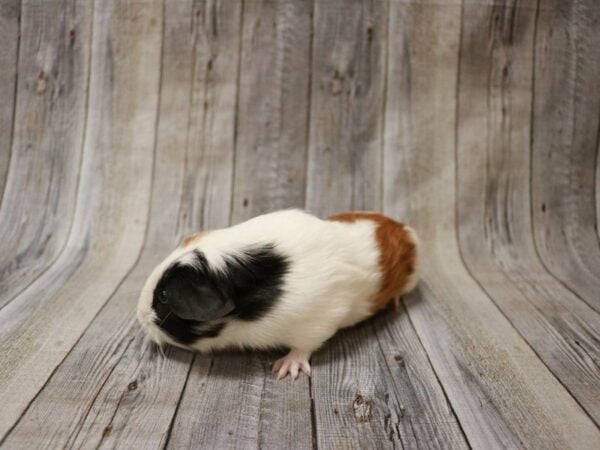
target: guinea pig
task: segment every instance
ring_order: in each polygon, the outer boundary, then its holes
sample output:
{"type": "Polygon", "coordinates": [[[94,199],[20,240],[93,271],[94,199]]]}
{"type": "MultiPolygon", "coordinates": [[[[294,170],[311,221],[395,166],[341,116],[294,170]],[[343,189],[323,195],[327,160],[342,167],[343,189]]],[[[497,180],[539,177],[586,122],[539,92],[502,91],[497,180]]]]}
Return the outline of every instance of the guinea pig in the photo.
{"type": "Polygon", "coordinates": [[[139,321],[152,340],[160,345],[166,343],[203,352],[233,347],[259,349],[285,347],[290,349],[289,354],[274,363],[273,370],[281,380],[289,373],[294,380],[301,370],[310,376],[309,356],[341,328],[352,326],[383,309],[392,301],[415,287],[418,277],[419,241],[413,229],[377,213],[363,212],[342,213],[323,220],[300,210],[284,210],[259,216],[229,228],[197,233],[187,237],[149,276],[139,298],[137,313],[139,321]]]}

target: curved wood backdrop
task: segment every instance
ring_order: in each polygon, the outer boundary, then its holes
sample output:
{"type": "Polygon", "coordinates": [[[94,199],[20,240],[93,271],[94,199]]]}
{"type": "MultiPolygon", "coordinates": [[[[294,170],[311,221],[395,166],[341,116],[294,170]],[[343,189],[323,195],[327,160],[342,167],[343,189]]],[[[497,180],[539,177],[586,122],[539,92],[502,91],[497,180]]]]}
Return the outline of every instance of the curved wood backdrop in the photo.
{"type": "Polygon", "coordinates": [[[435,2],[411,0],[164,0],[5,0],[0,5],[0,443],[5,448],[119,447],[136,448],[600,448],[600,255],[598,215],[600,211],[600,6],[596,0],[452,0],[435,2]],[[348,209],[377,210],[413,225],[421,235],[424,253],[422,282],[400,307],[335,336],[313,358],[313,376],[294,382],[276,382],[268,369],[277,353],[233,353],[203,356],[168,348],[164,356],[146,344],[135,317],[137,294],[148,272],[187,232],[225,226],[267,211],[295,206],[323,216],[348,209]]]}

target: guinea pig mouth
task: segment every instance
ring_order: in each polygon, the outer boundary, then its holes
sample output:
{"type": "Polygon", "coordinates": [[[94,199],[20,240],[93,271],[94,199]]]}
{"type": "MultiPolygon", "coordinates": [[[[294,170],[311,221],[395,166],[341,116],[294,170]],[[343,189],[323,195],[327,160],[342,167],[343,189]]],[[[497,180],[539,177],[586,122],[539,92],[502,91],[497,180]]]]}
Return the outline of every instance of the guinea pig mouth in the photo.
{"type": "Polygon", "coordinates": [[[143,328],[148,329],[153,323],[155,318],[153,313],[152,310],[146,310],[138,307],[137,312],[137,317],[138,321],[143,328]]]}
{"type": "Polygon", "coordinates": [[[149,323],[143,324],[143,328],[145,332],[148,339],[159,347],[161,348],[166,344],[189,350],[190,347],[179,341],[174,337],[160,327],[154,320],[149,323]]]}
{"type": "Polygon", "coordinates": [[[146,335],[147,339],[159,346],[161,346],[170,341],[169,339],[156,323],[157,318],[155,312],[150,308],[137,308],[137,319],[146,335]]]}
{"type": "Polygon", "coordinates": [[[163,334],[160,329],[156,325],[151,317],[144,317],[143,319],[138,317],[140,324],[148,339],[154,343],[160,346],[166,341],[163,336],[163,334]]]}

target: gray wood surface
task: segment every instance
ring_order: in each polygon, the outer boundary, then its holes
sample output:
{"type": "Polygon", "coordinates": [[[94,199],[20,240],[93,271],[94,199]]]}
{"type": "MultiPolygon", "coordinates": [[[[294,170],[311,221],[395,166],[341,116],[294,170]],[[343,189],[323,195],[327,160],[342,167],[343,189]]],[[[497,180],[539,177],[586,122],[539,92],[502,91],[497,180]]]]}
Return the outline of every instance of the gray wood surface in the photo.
{"type": "MultiPolygon", "coordinates": [[[[536,13],[534,9],[523,8],[513,14],[509,9],[483,8],[479,5],[464,8],[460,77],[457,145],[458,207],[458,233],[466,265],[475,278],[552,372],[596,421],[600,419],[600,374],[596,363],[600,360],[599,348],[594,343],[600,336],[600,318],[597,313],[548,273],[539,260],[533,238],[530,197],[530,142],[533,92],[531,88],[536,13]],[[480,46],[479,35],[488,34],[492,52],[480,46]],[[486,167],[485,173],[474,171],[474,167],[486,167]],[[472,96],[473,89],[486,95],[472,96]]],[[[565,165],[559,161],[560,171],[565,165]]]]}
{"type": "Polygon", "coordinates": [[[14,123],[14,112],[17,76],[17,68],[20,39],[20,20],[21,4],[20,0],[12,0],[0,3],[0,40],[3,44],[0,48],[0,66],[4,69],[0,70],[0,102],[3,106],[0,111],[0,205],[8,170],[11,152],[14,123]]]}
{"type": "Polygon", "coordinates": [[[309,209],[325,216],[339,212],[341,208],[353,208],[359,210],[377,209],[380,205],[381,185],[381,158],[385,79],[385,57],[388,28],[386,17],[389,5],[385,2],[375,1],[362,2],[352,7],[342,0],[315,2],[311,83],[310,132],[308,171],[312,177],[307,188],[307,205],[309,209]]]}
{"type": "Polygon", "coordinates": [[[160,23],[152,18],[158,11],[147,2],[128,5],[102,2],[94,6],[92,53],[98,56],[92,59],[86,132],[75,217],[65,249],[56,262],[18,297],[0,310],[0,351],[2,355],[0,392],[5,408],[0,418],[0,434],[5,434],[14,424],[76,342],[138,257],[148,213],[160,60],[160,23]],[[152,73],[146,66],[156,68],[152,73]]]}
{"type": "MultiPolygon", "coordinates": [[[[7,44],[5,56],[10,56],[10,46],[18,43],[19,53],[17,68],[19,76],[16,84],[7,79],[14,71],[14,62],[6,61],[3,65],[2,91],[9,89],[13,93],[2,94],[10,108],[2,109],[7,122],[0,131],[2,150],[0,158],[0,177],[8,155],[10,155],[10,165],[0,212],[0,274],[0,308],[36,279],[57,257],[64,247],[72,223],[86,122],[92,8],[88,2],[80,0],[67,2],[24,2],[19,10],[17,5],[12,5],[12,14],[20,14],[20,28],[15,29],[17,36],[3,38],[7,44]]],[[[11,26],[8,22],[2,32],[10,32],[11,26]]],[[[10,4],[6,4],[1,8],[8,13],[10,4]]]]}
{"type": "Polygon", "coordinates": [[[312,1],[306,0],[282,0],[277,2],[257,0],[245,3],[240,45],[241,55],[237,116],[235,182],[232,222],[236,223],[262,213],[278,209],[304,206],[305,188],[305,167],[308,132],[309,84],[310,74],[312,1]]]}
{"type": "MultiPolygon", "coordinates": [[[[385,184],[390,181],[383,210],[394,217],[394,199],[388,208],[387,201],[393,192],[401,192],[410,197],[409,218],[423,236],[424,272],[420,289],[407,297],[406,304],[409,315],[439,377],[470,444],[477,448],[504,447],[593,447],[599,438],[596,426],[564,388],[553,376],[466,270],[456,240],[457,234],[475,225],[471,223],[457,226],[455,191],[467,179],[457,171],[455,153],[439,149],[458,143],[456,133],[462,125],[460,118],[460,90],[465,56],[458,49],[467,42],[469,29],[460,28],[471,20],[469,5],[440,8],[430,4],[417,7],[403,3],[393,3],[391,18],[394,29],[402,29],[408,38],[407,47],[399,46],[389,53],[388,92],[387,107],[394,110],[401,101],[410,106],[401,119],[411,121],[408,136],[399,132],[392,137],[394,122],[386,122],[386,151],[384,163],[403,172],[389,171],[385,184]],[[396,58],[403,62],[410,57],[410,64],[391,63],[396,58]],[[407,98],[402,91],[407,84],[411,87],[407,98]],[[429,33],[417,33],[425,26],[429,33]],[[556,411],[555,404],[561,404],[561,411],[556,411]],[[395,95],[392,86],[400,88],[395,95]]],[[[493,9],[497,18],[492,23],[501,22],[507,9],[496,4],[493,9]]],[[[476,163],[469,166],[473,171],[483,171],[486,166],[476,163]]],[[[473,87],[472,98],[487,98],[473,87]]],[[[477,9],[477,14],[485,13],[486,9],[477,9]]],[[[482,195],[476,186],[472,192],[482,195]]]]}
{"type": "Polygon", "coordinates": [[[533,103],[532,168],[532,208],[536,243],[542,261],[555,276],[597,311],[600,312],[600,297],[598,288],[600,281],[600,247],[596,228],[597,214],[593,206],[598,193],[598,176],[596,169],[600,131],[600,84],[597,79],[600,68],[600,48],[596,43],[600,38],[600,9],[596,1],[550,2],[551,9],[541,11],[536,39],[536,66],[535,79],[536,95],[533,103]],[[560,122],[560,128],[553,125],[560,122]]]}
{"type": "Polygon", "coordinates": [[[600,6],[593,0],[547,1],[454,0],[450,2],[307,0],[214,0],[58,1],[8,0],[0,3],[0,368],[0,448],[70,448],[596,448],[600,447],[599,295],[600,289],[600,142],[600,6]],[[313,376],[276,382],[269,366],[282,352],[227,352],[203,356],[168,347],[162,351],[147,343],[134,315],[138,293],[148,273],[187,233],[226,226],[261,213],[287,207],[304,207],[321,216],[349,209],[378,210],[416,227],[423,243],[423,280],[399,307],[337,334],[312,356],[313,376]]]}

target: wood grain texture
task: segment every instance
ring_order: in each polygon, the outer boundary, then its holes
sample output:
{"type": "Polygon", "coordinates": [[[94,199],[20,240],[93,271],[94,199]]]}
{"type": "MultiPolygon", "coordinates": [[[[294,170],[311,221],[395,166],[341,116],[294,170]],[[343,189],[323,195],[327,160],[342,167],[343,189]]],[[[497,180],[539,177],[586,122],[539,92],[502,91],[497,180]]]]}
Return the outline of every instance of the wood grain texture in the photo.
{"type": "MultiPolygon", "coordinates": [[[[307,182],[307,209],[323,217],[346,210],[373,210],[379,208],[380,190],[378,161],[381,153],[380,136],[380,114],[372,114],[383,98],[385,75],[383,70],[387,29],[386,15],[387,5],[379,2],[350,9],[341,1],[315,3],[311,92],[310,137],[307,182]]],[[[380,439],[386,434],[386,417],[390,415],[386,399],[385,379],[386,373],[377,342],[369,324],[365,323],[335,336],[312,356],[311,394],[313,398],[317,448],[364,448],[372,445],[378,448],[392,447],[393,441],[380,439]]]]}
{"type": "Polygon", "coordinates": [[[20,24],[21,0],[11,0],[0,3],[0,40],[3,44],[0,48],[0,85],[0,102],[3,106],[0,110],[0,205],[4,190],[10,159],[14,126],[14,117],[17,77],[17,69],[20,38],[20,24]]]}
{"type": "MultiPolygon", "coordinates": [[[[250,216],[290,206],[303,206],[305,189],[306,111],[309,66],[310,2],[278,2],[259,1],[245,3],[241,20],[241,50],[234,188],[234,202],[232,206],[232,222],[238,222],[250,216]]],[[[254,352],[231,355],[220,353],[211,361],[200,355],[196,357],[171,433],[168,448],[194,447],[200,441],[216,448],[310,448],[312,443],[309,383],[305,377],[293,384],[277,382],[269,370],[275,355],[254,352]]]]}
{"type": "Polygon", "coordinates": [[[385,311],[373,319],[350,329],[339,332],[313,358],[313,375],[311,387],[315,409],[315,421],[316,441],[319,448],[468,448],[466,440],[437,380],[420,342],[403,307],[400,312],[385,311]]]}
{"type": "Polygon", "coordinates": [[[548,1],[549,8],[540,11],[536,37],[535,82],[535,98],[533,103],[532,166],[532,208],[534,223],[534,234],[541,259],[551,272],[593,308],[600,313],[600,246],[596,228],[597,216],[594,206],[598,193],[596,189],[597,176],[596,169],[600,131],[600,85],[597,80],[600,69],[600,48],[596,44],[600,39],[600,9],[596,1],[578,1],[568,2],[548,1]]]}
{"type": "Polygon", "coordinates": [[[79,192],[73,225],[65,250],[54,264],[23,293],[0,311],[0,393],[4,406],[0,422],[0,435],[5,435],[80,337],[135,261],[140,251],[147,220],[158,91],[160,24],[154,17],[161,4],[147,2],[128,5],[99,1],[94,7],[92,54],[89,107],[79,192]]]}
{"type": "Polygon", "coordinates": [[[192,361],[192,353],[167,348],[164,357],[155,349],[144,345],[143,334],[135,319],[136,300],[145,279],[154,266],[178,244],[183,235],[203,227],[225,227],[229,220],[233,146],[237,58],[230,57],[238,47],[240,10],[234,3],[190,2],[165,3],[165,13],[160,105],[150,220],[145,246],[138,263],[100,313],[9,437],[8,443],[27,442],[32,433],[55,446],[163,448],[166,444],[192,361]],[[186,124],[186,133],[177,133],[174,124],[186,124]],[[61,419],[49,414],[58,406],[62,409],[61,419]],[[66,416],[71,427],[60,427],[66,416]],[[36,420],[45,416],[44,426],[40,427],[36,420]],[[182,21],[189,21],[188,27],[181,27],[182,21]],[[70,398],[79,398],[80,402],[70,402],[70,398]]]}
{"type": "MultiPolygon", "coordinates": [[[[414,330],[406,317],[391,317],[389,313],[337,334],[312,358],[313,370],[311,389],[314,405],[316,444],[318,448],[345,448],[442,447],[463,448],[467,446],[455,417],[449,408],[414,330]],[[396,359],[409,344],[416,351],[401,364],[396,359]]],[[[388,8],[380,2],[361,8],[345,8],[342,2],[322,2],[316,5],[312,91],[311,136],[308,170],[309,194],[306,207],[324,216],[332,212],[357,209],[376,210],[380,208],[380,175],[381,137],[382,115],[374,106],[382,105],[385,86],[385,62],[388,8]],[[353,192],[360,192],[360,197],[355,197],[353,192]]]]}
{"type": "Polygon", "coordinates": [[[185,394],[180,405],[168,448],[189,448],[204,442],[215,448],[277,448],[281,446],[292,446],[296,448],[310,448],[311,437],[310,426],[310,399],[308,395],[308,382],[305,378],[295,383],[276,383],[269,368],[276,357],[258,353],[241,353],[217,354],[210,360],[198,354],[192,367],[185,394]],[[307,425],[309,429],[301,429],[307,425]]]}
{"type": "MultiPolygon", "coordinates": [[[[17,91],[4,100],[11,103],[16,102],[13,112],[10,107],[2,120],[1,140],[7,138],[0,160],[11,154],[10,167],[0,212],[0,308],[36,279],[57,257],[64,247],[73,219],[86,117],[92,8],[90,3],[80,0],[64,2],[42,2],[24,1],[21,8],[20,39],[6,37],[8,56],[12,45],[19,44],[18,75],[17,91]],[[15,132],[11,138],[11,126],[15,132]],[[7,148],[12,141],[12,149],[7,148]]],[[[6,89],[14,89],[15,83],[5,79],[14,71],[3,68],[2,92],[6,89]]],[[[3,33],[12,30],[7,23],[3,33]]],[[[1,7],[6,10],[11,6],[7,4],[1,7]]],[[[10,68],[15,63],[6,61],[10,68]]]]}
{"type": "MultiPolygon", "coordinates": [[[[440,8],[433,5],[412,5],[392,3],[391,28],[405,31],[406,43],[389,49],[387,110],[384,167],[388,169],[385,181],[385,212],[395,217],[397,205],[404,202],[394,197],[398,191],[411,199],[397,210],[410,212],[410,221],[420,233],[423,245],[423,278],[418,290],[407,298],[406,306],[411,319],[471,446],[488,448],[527,447],[562,448],[593,447],[598,441],[598,431],[580,407],[540,361],[536,355],[466,271],[456,242],[455,187],[463,182],[463,177],[456,178],[455,154],[447,148],[455,142],[457,101],[456,94],[463,66],[459,64],[461,16],[466,23],[469,10],[451,6],[440,8]],[[399,115],[395,110],[403,103],[410,109],[399,115]],[[407,86],[410,94],[405,97],[407,86]]],[[[475,164],[474,170],[483,170],[482,166],[475,164]]],[[[481,95],[473,91],[475,99],[481,95]]]]}
{"type": "Polygon", "coordinates": [[[391,441],[401,445],[405,448],[468,448],[468,444],[463,434],[458,421],[439,382],[403,305],[398,310],[385,312],[376,317],[372,324],[390,376],[383,377],[389,385],[385,388],[394,394],[383,397],[390,402],[387,420],[383,420],[387,434],[391,441]]]}
{"type": "Polygon", "coordinates": [[[259,0],[245,3],[241,46],[242,54],[239,88],[239,96],[236,155],[236,176],[232,221],[236,223],[265,212],[285,208],[304,206],[305,188],[305,168],[307,141],[308,96],[310,72],[312,0],[287,0],[276,2],[259,0]]]}
{"type": "Polygon", "coordinates": [[[310,117],[310,138],[308,168],[313,177],[307,187],[307,203],[310,209],[325,217],[329,216],[351,206],[358,210],[367,210],[379,207],[381,200],[381,159],[385,72],[385,64],[388,6],[386,2],[369,1],[354,5],[342,0],[315,2],[310,117]]]}
{"type": "Polygon", "coordinates": [[[600,448],[598,293],[600,289],[600,83],[600,7],[592,0],[456,0],[441,2],[406,0],[242,0],[98,0],[0,1],[0,405],[0,445],[4,448],[521,448],[600,448]],[[312,357],[313,376],[277,382],[269,367],[284,352],[221,352],[210,356],[148,345],[134,315],[139,291],[149,272],[189,233],[226,226],[271,210],[303,205],[322,217],[354,208],[380,211],[417,229],[423,245],[423,280],[399,307],[337,334],[312,357]]]}
{"type": "Polygon", "coordinates": [[[485,9],[479,5],[464,8],[459,91],[457,152],[458,200],[458,235],[467,267],[509,320],[553,373],[597,421],[600,417],[600,377],[597,366],[600,356],[595,343],[599,339],[600,319],[596,312],[574,295],[548,273],[538,259],[531,233],[532,228],[530,194],[530,153],[533,53],[536,8],[513,11],[510,7],[491,6],[485,9]],[[479,38],[482,34],[489,36],[489,45],[483,49],[479,38]],[[491,29],[482,29],[486,24],[491,24],[491,29]]]}

